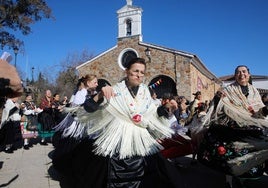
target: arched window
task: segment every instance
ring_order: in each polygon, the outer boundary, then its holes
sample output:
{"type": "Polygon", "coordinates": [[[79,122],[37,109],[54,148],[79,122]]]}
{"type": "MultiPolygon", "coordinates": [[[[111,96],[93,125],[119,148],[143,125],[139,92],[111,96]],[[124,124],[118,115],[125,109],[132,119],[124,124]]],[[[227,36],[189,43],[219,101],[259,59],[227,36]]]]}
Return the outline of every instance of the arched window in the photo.
{"type": "Polygon", "coordinates": [[[126,67],[127,63],[132,59],[137,57],[137,55],[134,51],[130,50],[127,51],[123,54],[121,62],[122,62],[122,66],[125,67],[126,67]]]}
{"type": "Polygon", "coordinates": [[[120,52],[120,53],[118,57],[118,65],[119,65],[121,69],[125,70],[126,66],[131,59],[136,58],[138,57],[138,53],[135,49],[131,48],[126,48],[124,49],[120,52]]]}
{"type": "Polygon", "coordinates": [[[130,19],[127,19],[126,22],[126,35],[129,36],[132,34],[132,23],[130,19]]]}

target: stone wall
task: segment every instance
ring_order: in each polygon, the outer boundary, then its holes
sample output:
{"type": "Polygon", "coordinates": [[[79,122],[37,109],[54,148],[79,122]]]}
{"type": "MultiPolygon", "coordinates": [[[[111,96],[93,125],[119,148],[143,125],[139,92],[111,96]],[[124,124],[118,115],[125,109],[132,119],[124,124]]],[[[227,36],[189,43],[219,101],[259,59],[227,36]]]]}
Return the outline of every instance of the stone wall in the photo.
{"type": "Polygon", "coordinates": [[[81,76],[87,73],[93,73],[97,75],[99,79],[104,79],[113,85],[124,78],[125,74],[123,69],[121,69],[118,63],[118,58],[121,51],[127,48],[131,48],[135,50],[138,54],[138,56],[143,58],[147,60],[147,68],[145,78],[145,84],[149,84],[151,80],[159,76],[164,75],[169,77],[176,83],[176,87],[178,94],[186,97],[187,99],[191,100],[195,97],[191,93],[195,93],[198,89],[197,85],[198,79],[202,81],[202,85],[201,90],[203,96],[203,100],[210,100],[214,95],[215,90],[214,87],[214,82],[205,75],[200,72],[195,66],[193,66],[189,58],[185,56],[174,53],[172,53],[167,50],[161,50],[154,48],[150,47],[151,53],[151,61],[146,57],[145,52],[146,46],[140,45],[138,37],[134,37],[130,38],[121,38],[118,40],[117,47],[109,51],[103,55],[88,63],[82,66],[78,70],[81,76]]]}

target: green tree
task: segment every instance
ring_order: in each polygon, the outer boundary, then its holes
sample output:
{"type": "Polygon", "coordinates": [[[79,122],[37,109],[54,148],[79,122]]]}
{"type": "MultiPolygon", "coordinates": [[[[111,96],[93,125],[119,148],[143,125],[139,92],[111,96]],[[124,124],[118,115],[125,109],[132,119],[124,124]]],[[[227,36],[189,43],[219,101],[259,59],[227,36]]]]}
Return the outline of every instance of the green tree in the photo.
{"type": "Polygon", "coordinates": [[[15,36],[16,31],[20,31],[23,35],[27,35],[31,33],[31,29],[30,25],[35,23],[35,22],[39,21],[43,18],[52,18],[51,8],[49,8],[44,0],[0,0],[0,40],[1,50],[5,47],[12,49],[19,49],[23,48],[24,42],[19,39],[15,36]]]}

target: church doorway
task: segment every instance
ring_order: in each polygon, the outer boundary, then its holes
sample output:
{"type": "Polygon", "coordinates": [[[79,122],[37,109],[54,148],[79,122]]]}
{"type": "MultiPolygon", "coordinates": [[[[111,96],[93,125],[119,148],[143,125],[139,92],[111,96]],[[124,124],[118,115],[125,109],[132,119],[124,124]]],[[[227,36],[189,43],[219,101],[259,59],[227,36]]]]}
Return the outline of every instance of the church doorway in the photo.
{"type": "Polygon", "coordinates": [[[149,82],[149,87],[153,89],[156,93],[158,97],[158,98],[162,98],[163,94],[166,93],[170,93],[174,95],[175,96],[177,95],[176,84],[170,77],[162,75],[160,75],[151,80],[150,84],[149,82]]]}

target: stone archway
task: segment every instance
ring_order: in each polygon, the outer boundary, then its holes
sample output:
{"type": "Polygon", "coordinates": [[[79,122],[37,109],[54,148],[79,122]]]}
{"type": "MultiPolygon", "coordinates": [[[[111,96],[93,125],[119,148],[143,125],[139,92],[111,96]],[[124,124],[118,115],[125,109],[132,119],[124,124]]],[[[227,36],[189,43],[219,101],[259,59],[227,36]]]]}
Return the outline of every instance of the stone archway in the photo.
{"type": "Polygon", "coordinates": [[[156,95],[157,93],[158,98],[162,98],[163,94],[166,93],[171,93],[175,96],[177,95],[176,84],[170,77],[164,75],[160,75],[151,80],[150,84],[149,82],[149,87],[151,87],[154,91],[155,89],[156,95]]]}

